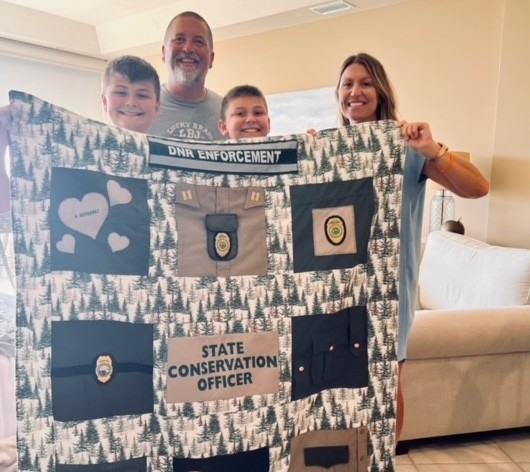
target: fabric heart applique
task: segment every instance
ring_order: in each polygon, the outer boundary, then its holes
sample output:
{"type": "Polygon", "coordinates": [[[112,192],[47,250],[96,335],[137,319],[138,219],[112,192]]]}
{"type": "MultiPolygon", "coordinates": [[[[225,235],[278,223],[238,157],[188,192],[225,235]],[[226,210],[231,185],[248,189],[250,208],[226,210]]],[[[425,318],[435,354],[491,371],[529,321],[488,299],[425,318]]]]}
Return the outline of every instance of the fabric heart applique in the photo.
{"type": "Polygon", "coordinates": [[[129,190],[123,187],[117,182],[113,180],[109,180],[107,183],[107,189],[109,197],[110,205],[111,207],[118,204],[125,204],[130,203],[132,199],[132,195],[129,190]]]}
{"type": "Polygon", "coordinates": [[[108,203],[105,197],[99,193],[92,192],[87,194],[80,200],[73,198],[69,198],[62,201],[59,206],[58,213],[60,220],[68,227],[80,233],[95,239],[107,217],[109,209],[108,203]]]}
{"type": "Polygon", "coordinates": [[[75,252],[75,237],[69,234],[65,234],[60,241],[57,242],[56,245],[57,250],[64,253],[74,254],[75,252]]]}
{"type": "Polygon", "coordinates": [[[128,237],[119,235],[118,233],[114,232],[113,232],[109,234],[108,239],[108,243],[112,251],[113,252],[117,252],[122,250],[128,247],[130,242],[128,237]]]}

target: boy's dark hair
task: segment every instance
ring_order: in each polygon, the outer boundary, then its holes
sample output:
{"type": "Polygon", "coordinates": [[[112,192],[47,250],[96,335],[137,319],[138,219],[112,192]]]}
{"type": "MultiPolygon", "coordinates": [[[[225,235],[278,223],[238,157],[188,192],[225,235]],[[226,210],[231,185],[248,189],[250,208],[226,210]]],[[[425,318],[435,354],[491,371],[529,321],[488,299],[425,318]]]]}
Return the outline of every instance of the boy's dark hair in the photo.
{"type": "Polygon", "coordinates": [[[154,84],[157,101],[158,103],[160,100],[160,80],[157,71],[150,63],[139,57],[129,55],[125,55],[114,59],[108,63],[103,76],[103,90],[106,90],[111,76],[117,73],[127,77],[130,81],[132,83],[145,80],[150,81],[154,84]]]}
{"type": "Polygon", "coordinates": [[[266,108],[267,106],[266,99],[262,92],[256,87],[251,85],[240,85],[234,87],[227,92],[223,98],[221,106],[221,119],[224,120],[226,119],[226,111],[231,101],[237,98],[242,97],[255,97],[260,98],[264,101],[266,108]]]}

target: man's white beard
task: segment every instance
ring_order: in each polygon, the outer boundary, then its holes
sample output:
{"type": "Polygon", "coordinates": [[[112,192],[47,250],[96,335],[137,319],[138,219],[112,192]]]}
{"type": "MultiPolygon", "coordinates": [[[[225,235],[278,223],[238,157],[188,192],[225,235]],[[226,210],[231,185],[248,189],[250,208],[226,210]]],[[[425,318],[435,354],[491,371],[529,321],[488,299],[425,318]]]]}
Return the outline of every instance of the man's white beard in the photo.
{"type": "Polygon", "coordinates": [[[187,71],[183,70],[177,65],[174,69],[174,75],[177,82],[186,85],[192,85],[198,82],[200,75],[200,70],[187,71]]]}

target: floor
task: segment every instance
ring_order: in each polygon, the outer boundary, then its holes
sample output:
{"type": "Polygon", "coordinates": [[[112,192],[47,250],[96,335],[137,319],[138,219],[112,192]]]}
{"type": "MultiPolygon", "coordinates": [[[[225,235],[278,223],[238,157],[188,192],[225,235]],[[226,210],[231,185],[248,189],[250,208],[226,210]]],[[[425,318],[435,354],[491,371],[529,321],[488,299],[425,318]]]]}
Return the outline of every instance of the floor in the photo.
{"type": "Polygon", "coordinates": [[[410,446],[407,454],[400,454],[396,456],[396,472],[530,472],[530,428],[475,435],[466,435],[413,442],[410,446]]]}

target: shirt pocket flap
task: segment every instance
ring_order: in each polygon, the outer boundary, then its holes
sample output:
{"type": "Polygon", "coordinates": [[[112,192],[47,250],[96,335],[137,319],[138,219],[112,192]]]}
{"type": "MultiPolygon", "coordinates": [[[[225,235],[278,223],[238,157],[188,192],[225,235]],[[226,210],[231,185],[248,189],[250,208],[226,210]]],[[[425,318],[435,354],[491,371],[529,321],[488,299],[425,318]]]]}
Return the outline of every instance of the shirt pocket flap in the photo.
{"type": "Polygon", "coordinates": [[[238,225],[238,216],[235,214],[208,214],[205,217],[206,230],[214,232],[224,232],[228,233],[237,231],[238,225]]]}

